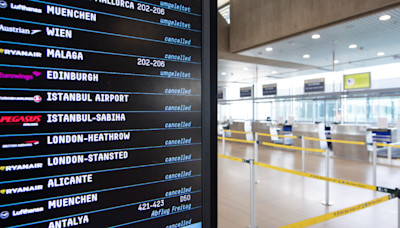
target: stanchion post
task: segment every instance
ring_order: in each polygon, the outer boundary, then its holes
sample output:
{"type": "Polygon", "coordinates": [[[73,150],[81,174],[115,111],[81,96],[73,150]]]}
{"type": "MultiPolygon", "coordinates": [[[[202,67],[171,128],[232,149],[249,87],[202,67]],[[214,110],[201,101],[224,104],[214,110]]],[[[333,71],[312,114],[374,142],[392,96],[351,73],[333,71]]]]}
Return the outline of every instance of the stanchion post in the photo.
{"type": "MultiPolygon", "coordinates": [[[[330,206],[334,204],[333,203],[329,201],[329,181],[326,181],[326,188],[325,201],[322,201],[322,204],[326,206],[330,206]]],[[[329,177],[329,168],[330,156],[330,152],[328,147],[325,152],[326,154],[326,177],[329,177]]]]}
{"type": "Polygon", "coordinates": [[[226,155],[225,148],[225,134],[226,136],[225,131],[223,128],[222,137],[222,149],[223,155],[226,155]]]}
{"type": "Polygon", "coordinates": [[[302,154],[302,172],[305,172],[305,149],[304,151],[305,145],[305,140],[304,136],[301,136],[301,140],[302,154]]]}
{"type": "Polygon", "coordinates": [[[389,146],[388,149],[388,154],[387,152],[388,156],[389,165],[392,165],[392,147],[389,146]]]}
{"type": "MultiPolygon", "coordinates": [[[[255,132],[254,145],[254,161],[257,162],[258,162],[258,134],[259,133],[255,132]]],[[[255,183],[260,183],[260,180],[259,182],[258,177],[257,166],[254,167],[255,171],[255,183]]]]}
{"type": "Polygon", "coordinates": [[[377,146],[376,142],[373,142],[373,155],[372,159],[373,165],[373,185],[376,186],[377,186],[377,146]]]}
{"type": "Polygon", "coordinates": [[[255,171],[254,160],[250,159],[249,161],[250,167],[250,190],[251,198],[250,196],[251,203],[250,201],[251,215],[251,223],[250,228],[256,228],[256,211],[255,190],[255,171]]]}

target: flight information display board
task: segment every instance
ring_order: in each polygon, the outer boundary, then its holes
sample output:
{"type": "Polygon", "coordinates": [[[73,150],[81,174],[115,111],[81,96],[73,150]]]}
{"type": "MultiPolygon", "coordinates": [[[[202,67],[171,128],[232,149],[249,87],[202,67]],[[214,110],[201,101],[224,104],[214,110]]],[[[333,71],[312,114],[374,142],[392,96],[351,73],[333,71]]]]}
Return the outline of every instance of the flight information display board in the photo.
{"type": "Polygon", "coordinates": [[[277,83],[273,84],[271,84],[263,85],[262,88],[263,96],[272,95],[277,95],[277,83]]]}
{"type": "Polygon", "coordinates": [[[35,228],[90,227],[102,228],[133,227],[181,227],[202,228],[203,207],[202,148],[202,18],[203,0],[142,0],[0,0],[0,218],[0,227],[31,227],[35,228]]]}
{"type": "Polygon", "coordinates": [[[304,91],[305,93],[312,92],[324,92],[325,90],[325,79],[323,78],[319,78],[321,79],[317,79],[305,80],[304,83],[304,91]]]}

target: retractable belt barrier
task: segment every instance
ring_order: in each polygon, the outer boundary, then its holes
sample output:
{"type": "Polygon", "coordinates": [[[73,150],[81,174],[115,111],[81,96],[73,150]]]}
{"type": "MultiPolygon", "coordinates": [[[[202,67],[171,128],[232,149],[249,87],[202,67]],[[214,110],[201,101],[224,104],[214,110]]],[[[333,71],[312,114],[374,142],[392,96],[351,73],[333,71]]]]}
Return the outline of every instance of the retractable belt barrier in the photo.
{"type": "Polygon", "coordinates": [[[240,134],[253,134],[253,132],[249,132],[237,131],[229,130],[225,130],[223,131],[228,132],[240,134]]]}
{"type": "Polygon", "coordinates": [[[319,216],[299,222],[290,225],[279,227],[282,228],[301,228],[313,225],[322,222],[339,217],[345,215],[376,205],[398,197],[392,197],[392,195],[388,195],[383,197],[382,197],[360,204],[340,210],[323,215],[319,216]]]}
{"type": "Polygon", "coordinates": [[[244,140],[238,139],[228,138],[218,137],[218,139],[230,141],[236,142],[249,143],[253,144],[255,142],[253,141],[244,140]]]}
{"type": "Polygon", "coordinates": [[[320,139],[308,137],[304,137],[304,139],[314,141],[322,141],[331,142],[347,144],[366,145],[365,144],[367,143],[363,142],[352,141],[340,140],[324,139],[320,139]]]}
{"type": "Polygon", "coordinates": [[[262,133],[258,133],[258,132],[256,133],[260,136],[265,136],[276,137],[287,138],[291,138],[295,139],[299,137],[295,136],[281,135],[274,135],[262,133]]]}
{"type": "MultiPolygon", "coordinates": [[[[395,192],[395,190],[383,187],[375,186],[356,182],[339,179],[335,178],[327,177],[319,175],[303,172],[279,167],[259,162],[254,162],[255,165],[262,167],[279,171],[293,174],[306,177],[330,182],[349,186],[361,188],[380,192],[391,193],[395,192]]],[[[244,161],[243,160],[243,159],[219,154],[218,157],[224,158],[240,162],[244,161]]]]}
{"type": "Polygon", "coordinates": [[[400,148],[400,145],[395,145],[380,143],[376,143],[377,146],[387,147],[391,147],[400,148]]]}
{"type": "Polygon", "coordinates": [[[325,150],[319,149],[310,148],[306,148],[291,146],[277,144],[264,142],[257,142],[260,144],[270,146],[283,148],[295,150],[301,150],[313,152],[323,152],[321,153],[325,152],[325,150]]]}
{"type": "MultiPolygon", "coordinates": [[[[258,142],[257,140],[257,143],[264,145],[276,147],[289,149],[296,150],[303,150],[313,152],[320,152],[322,153],[326,151],[321,149],[306,148],[291,146],[277,144],[264,142],[258,142]]],[[[229,141],[247,143],[252,144],[256,141],[251,141],[238,139],[228,138],[218,137],[218,139],[225,140],[229,141]]]]}
{"type": "Polygon", "coordinates": [[[317,175],[307,173],[299,171],[291,170],[274,166],[268,164],[257,162],[251,159],[249,160],[218,154],[218,158],[219,157],[239,162],[250,163],[251,183],[251,226],[249,227],[256,228],[255,195],[254,197],[255,192],[253,187],[255,174],[254,171],[254,165],[279,171],[284,172],[315,179],[322,180],[339,184],[371,190],[380,192],[389,193],[389,195],[372,200],[367,202],[343,209],[302,221],[292,224],[280,227],[281,228],[301,228],[309,226],[332,219],[355,212],[387,201],[395,198],[399,198],[399,222],[398,227],[400,227],[400,189],[393,189],[364,184],[355,182],[349,181],[317,175]]]}

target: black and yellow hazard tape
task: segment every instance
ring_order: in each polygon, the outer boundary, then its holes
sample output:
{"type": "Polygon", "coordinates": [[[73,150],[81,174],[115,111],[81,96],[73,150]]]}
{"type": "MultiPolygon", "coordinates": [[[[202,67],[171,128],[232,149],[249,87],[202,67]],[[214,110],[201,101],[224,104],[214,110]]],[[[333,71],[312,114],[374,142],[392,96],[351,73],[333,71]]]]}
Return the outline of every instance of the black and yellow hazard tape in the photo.
{"type": "Polygon", "coordinates": [[[340,210],[323,215],[309,219],[289,225],[281,227],[279,228],[301,228],[309,226],[326,221],[332,219],[345,215],[376,205],[392,199],[393,198],[389,195],[376,199],[360,204],[340,210]]]}

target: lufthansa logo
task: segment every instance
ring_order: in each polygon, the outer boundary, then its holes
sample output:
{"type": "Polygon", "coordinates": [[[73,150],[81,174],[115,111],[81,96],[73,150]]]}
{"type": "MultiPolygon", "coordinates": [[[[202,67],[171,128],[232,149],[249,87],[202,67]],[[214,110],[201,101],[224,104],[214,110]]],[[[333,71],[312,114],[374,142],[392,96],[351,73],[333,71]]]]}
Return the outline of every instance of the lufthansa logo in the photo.
{"type": "Polygon", "coordinates": [[[0,8],[3,9],[7,8],[7,2],[3,0],[0,0],[0,8]]]}
{"type": "Polygon", "coordinates": [[[9,216],[9,212],[8,211],[4,211],[0,213],[0,218],[3,219],[7,219],[9,216]]]}

